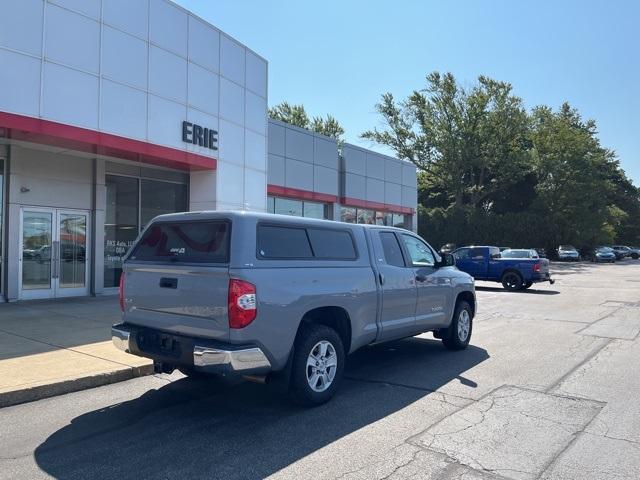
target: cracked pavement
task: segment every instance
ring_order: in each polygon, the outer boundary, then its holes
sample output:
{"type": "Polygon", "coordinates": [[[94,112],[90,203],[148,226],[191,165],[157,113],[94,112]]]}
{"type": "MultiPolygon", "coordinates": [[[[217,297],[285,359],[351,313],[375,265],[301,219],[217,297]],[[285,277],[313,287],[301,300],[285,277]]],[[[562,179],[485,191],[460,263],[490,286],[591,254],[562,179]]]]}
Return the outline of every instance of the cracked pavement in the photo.
{"type": "Polygon", "coordinates": [[[552,265],[557,281],[555,285],[544,284],[520,293],[505,292],[496,284],[478,282],[479,309],[469,350],[449,353],[430,334],[361,350],[350,357],[341,389],[331,403],[311,410],[290,405],[276,387],[244,383],[204,382],[187,379],[178,374],[147,377],[0,410],[0,479],[162,478],[287,479],[459,479],[464,480],[515,479],[640,479],[640,283],[640,260],[607,265],[578,264],[552,265]]]}

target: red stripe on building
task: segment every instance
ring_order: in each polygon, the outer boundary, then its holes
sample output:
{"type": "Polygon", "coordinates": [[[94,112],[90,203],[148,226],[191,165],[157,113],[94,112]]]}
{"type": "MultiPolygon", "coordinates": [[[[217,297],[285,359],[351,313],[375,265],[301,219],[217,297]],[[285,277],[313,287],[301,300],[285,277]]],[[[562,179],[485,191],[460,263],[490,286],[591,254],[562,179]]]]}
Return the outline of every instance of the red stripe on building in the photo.
{"type": "Polygon", "coordinates": [[[346,197],[340,197],[333,195],[292,188],[269,184],[267,188],[268,195],[283,197],[300,200],[316,201],[330,203],[339,203],[344,206],[360,208],[392,213],[412,214],[415,212],[413,208],[390,204],[362,200],[346,197]]]}
{"type": "Polygon", "coordinates": [[[330,203],[334,203],[338,202],[338,196],[310,191],[300,189],[285,187],[269,184],[267,187],[267,191],[269,195],[273,195],[295,199],[304,200],[316,201],[330,203]]]}
{"type": "MultiPolygon", "coordinates": [[[[46,120],[4,112],[0,112],[0,127],[7,129],[6,136],[12,139],[57,147],[89,153],[114,157],[161,166],[187,170],[212,170],[217,168],[217,162],[215,158],[114,135],[46,120]]],[[[176,125],[177,132],[181,125],[176,125]]]]}
{"type": "Polygon", "coordinates": [[[379,211],[392,213],[413,214],[414,208],[390,204],[363,200],[346,197],[341,197],[340,200],[341,205],[359,208],[362,208],[379,211]]]}

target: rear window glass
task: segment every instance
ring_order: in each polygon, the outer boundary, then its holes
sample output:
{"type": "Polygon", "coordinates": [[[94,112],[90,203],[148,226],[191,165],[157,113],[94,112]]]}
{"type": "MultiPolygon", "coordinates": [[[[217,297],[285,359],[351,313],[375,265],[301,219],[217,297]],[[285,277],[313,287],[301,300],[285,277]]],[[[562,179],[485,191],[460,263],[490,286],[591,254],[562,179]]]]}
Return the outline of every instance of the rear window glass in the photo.
{"type": "Polygon", "coordinates": [[[196,222],[160,222],[152,224],[145,232],[141,239],[134,248],[129,259],[135,261],[165,261],[191,263],[224,263],[228,262],[230,227],[229,221],[198,221],[196,222]]]}
{"type": "Polygon", "coordinates": [[[315,229],[311,228],[307,230],[315,258],[336,259],[346,259],[353,260],[357,257],[352,238],[348,231],[340,230],[315,229]]]}
{"type": "Polygon", "coordinates": [[[313,258],[312,252],[308,237],[305,229],[301,228],[297,228],[274,226],[262,225],[258,227],[258,251],[261,257],[268,258],[313,258]]]}

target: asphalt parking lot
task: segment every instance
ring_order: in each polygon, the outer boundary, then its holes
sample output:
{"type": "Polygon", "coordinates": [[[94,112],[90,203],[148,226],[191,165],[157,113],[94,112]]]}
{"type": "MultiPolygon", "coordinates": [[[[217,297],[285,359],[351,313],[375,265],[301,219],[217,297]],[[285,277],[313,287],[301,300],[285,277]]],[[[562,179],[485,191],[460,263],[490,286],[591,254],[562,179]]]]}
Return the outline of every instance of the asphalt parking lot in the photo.
{"type": "Polygon", "coordinates": [[[178,374],[147,377],[0,410],[0,478],[23,479],[48,478],[207,478],[244,479],[272,478],[355,479],[638,479],[640,474],[640,261],[626,261],[611,265],[577,264],[552,264],[556,285],[542,284],[522,293],[505,292],[499,284],[477,283],[479,311],[475,321],[472,344],[465,352],[448,352],[430,335],[367,348],[350,357],[343,386],[331,403],[308,411],[292,405],[274,387],[245,383],[231,385],[185,379],[178,374]]]}

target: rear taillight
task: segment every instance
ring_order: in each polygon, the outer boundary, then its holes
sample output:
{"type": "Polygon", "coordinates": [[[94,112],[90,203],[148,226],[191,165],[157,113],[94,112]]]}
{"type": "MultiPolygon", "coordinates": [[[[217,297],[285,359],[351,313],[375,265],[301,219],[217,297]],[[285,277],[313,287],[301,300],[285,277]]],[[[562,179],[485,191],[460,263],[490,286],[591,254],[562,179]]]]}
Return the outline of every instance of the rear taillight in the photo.
{"type": "Polygon", "coordinates": [[[533,272],[540,272],[541,268],[541,264],[539,263],[535,263],[533,266],[533,272]]]}
{"type": "Polygon", "coordinates": [[[121,311],[124,312],[125,310],[125,275],[124,270],[121,274],[119,282],[119,302],[121,311]]]}
{"type": "Polygon", "coordinates": [[[256,317],[257,312],[256,297],[256,287],[252,284],[242,280],[234,279],[230,279],[229,283],[228,300],[228,315],[230,328],[237,329],[243,328],[250,324],[256,317]]]}

